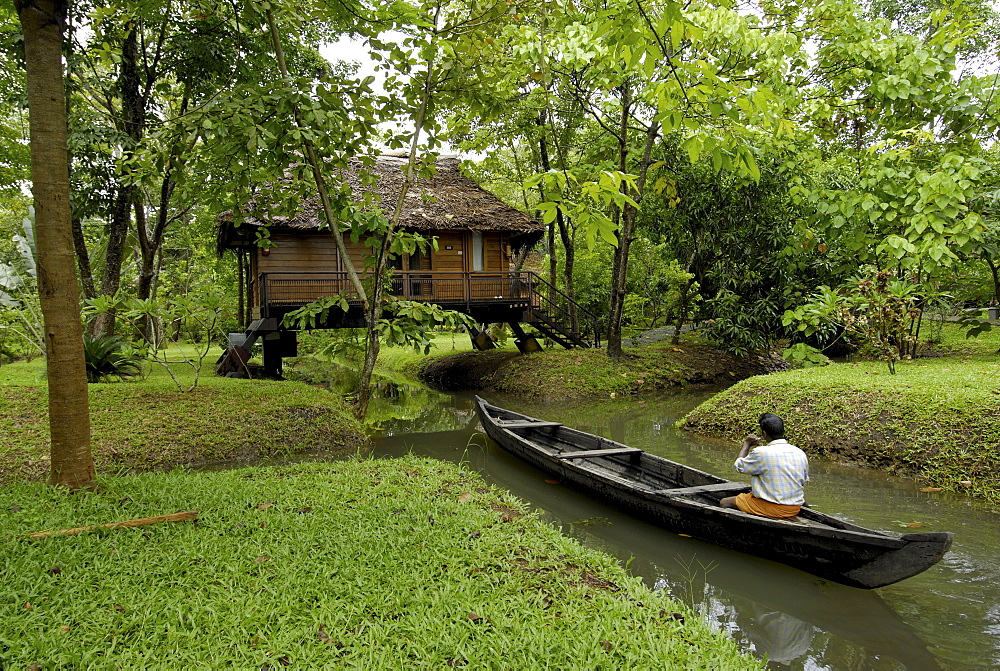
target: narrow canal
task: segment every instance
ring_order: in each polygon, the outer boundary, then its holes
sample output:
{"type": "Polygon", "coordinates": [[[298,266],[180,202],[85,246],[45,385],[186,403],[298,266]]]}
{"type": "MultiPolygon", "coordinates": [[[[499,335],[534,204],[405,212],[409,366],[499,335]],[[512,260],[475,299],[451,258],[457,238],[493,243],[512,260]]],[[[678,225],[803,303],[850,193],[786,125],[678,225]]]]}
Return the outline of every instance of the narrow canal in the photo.
{"type": "MultiPolygon", "coordinates": [[[[539,510],[543,517],[586,545],[614,555],[653,589],[665,589],[690,605],[747,649],[770,660],[773,668],[810,669],[1000,669],[1000,571],[996,562],[1000,539],[1000,515],[965,498],[938,493],[921,493],[915,481],[813,459],[807,496],[812,506],[868,527],[898,532],[951,530],[956,543],[943,561],[923,574],[878,590],[861,590],[832,583],[790,568],[665,531],[620,513],[547,478],[491,442],[479,431],[470,394],[442,394],[424,389],[410,389],[382,398],[372,412],[385,418],[375,446],[375,456],[395,456],[409,452],[468,464],[492,483],[509,490],[539,510]]],[[[691,392],[672,395],[551,404],[487,395],[496,404],[604,436],[707,471],[738,479],[731,467],[737,444],[690,435],[672,428],[675,421],[706,398],[710,392],[691,392]]]]}

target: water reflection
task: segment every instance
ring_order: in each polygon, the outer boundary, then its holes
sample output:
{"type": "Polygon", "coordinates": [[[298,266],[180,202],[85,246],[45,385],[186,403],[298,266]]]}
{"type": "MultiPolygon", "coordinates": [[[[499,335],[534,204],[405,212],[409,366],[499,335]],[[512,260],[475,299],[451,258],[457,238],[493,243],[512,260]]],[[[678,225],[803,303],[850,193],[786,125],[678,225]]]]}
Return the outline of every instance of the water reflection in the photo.
{"type": "MultiPolygon", "coordinates": [[[[395,373],[382,371],[373,373],[373,392],[366,420],[389,436],[395,435],[401,431],[405,433],[426,433],[439,431],[464,430],[475,421],[475,412],[467,402],[453,403],[453,395],[436,391],[395,373]]],[[[286,371],[287,378],[312,384],[340,395],[348,394],[357,387],[358,372],[333,362],[307,357],[302,359],[289,359],[286,371]]]]}
{"type": "Polygon", "coordinates": [[[774,662],[781,661],[797,668],[847,668],[846,657],[897,661],[895,668],[936,669],[940,667],[922,639],[875,591],[861,590],[831,583],[782,565],[733,552],[697,540],[677,537],[660,540],[652,529],[648,534],[622,523],[610,527],[588,530],[590,540],[578,531],[574,534],[586,543],[624,558],[626,548],[636,554],[628,567],[656,588],[666,588],[729,633],[741,644],[774,662]],[[596,544],[592,536],[601,537],[596,544]]]}
{"type": "Polygon", "coordinates": [[[471,430],[476,421],[474,410],[465,403],[456,404],[452,402],[452,396],[424,388],[412,389],[396,383],[382,383],[376,390],[376,397],[369,406],[367,420],[380,428],[388,437],[401,433],[405,434],[471,430]]]}
{"type": "MultiPolygon", "coordinates": [[[[374,451],[383,457],[411,452],[464,463],[542,511],[543,516],[586,544],[616,556],[652,587],[666,589],[692,605],[744,647],[766,657],[774,668],[885,669],[989,668],[1000,664],[1000,599],[993,588],[1000,576],[993,558],[1000,543],[1000,516],[960,498],[919,493],[914,482],[870,471],[814,460],[808,496],[813,506],[866,526],[891,530],[919,521],[925,530],[950,530],[956,533],[956,544],[944,561],[923,574],[876,592],[833,584],[794,569],[664,531],[609,508],[573,490],[547,482],[545,476],[486,440],[473,416],[471,395],[429,394],[420,401],[436,407],[403,413],[394,399],[374,451]]],[[[517,398],[489,397],[493,403],[581,428],[711,472],[729,475],[735,447],[730,442],[705,439],[675,430],[672,424],[712,392],[699,392],[672,396],[544,405],[517,398]]]]}
{"type": "Polygon", "coordinates": [[[810,649],[815,629],[806,623],[779,611],[765,611],[755,604],[753,609],[754,615],[744,629],[747,636],[753,643],[756,651],[767,658],[769,662],[786,665],[806,654],[810,649]]]}

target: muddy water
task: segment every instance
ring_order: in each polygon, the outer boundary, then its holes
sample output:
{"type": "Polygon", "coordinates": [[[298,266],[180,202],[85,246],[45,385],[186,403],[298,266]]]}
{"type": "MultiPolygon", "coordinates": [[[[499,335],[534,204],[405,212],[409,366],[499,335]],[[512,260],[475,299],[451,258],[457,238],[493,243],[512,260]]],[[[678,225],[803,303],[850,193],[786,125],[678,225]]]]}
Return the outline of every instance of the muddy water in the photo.
{"type": "MultiPolygon", "coordinates": [[[[768,659],[774,668],[809,669],[1000,669],[1000,572],[996,558],[1000,545],[1000,514],[957,496],[920,493],[918,483],[877,472],[813,460],[808,495],[811,505],[864,526],[902,532],[919,522],[921,530],[949,530],[955,533],[955,545],[942,562],[925,573],[874,592],[836,585],[791,568],[673,534],[622,514],[561,485],[547,484],[545,476],[488,441],[478,430],[470,395],[439,394],[421,389],[419,404],[405,393],[383,400],[378,407],[384,426],[375,448],[377,456],[393,456],[408,452],[465,463],[542,511],[543,516],[583,543],[616,556],[652,588],[668,590],[732,636],[742,647],[768,659]]],[[[708,392],[544,406],[519,399],[490,396],[490,402],[605,436],[708,471],[731,477],[736,443],[702,438],[672,429],[673,422],[707,397],[708,392]]]]}

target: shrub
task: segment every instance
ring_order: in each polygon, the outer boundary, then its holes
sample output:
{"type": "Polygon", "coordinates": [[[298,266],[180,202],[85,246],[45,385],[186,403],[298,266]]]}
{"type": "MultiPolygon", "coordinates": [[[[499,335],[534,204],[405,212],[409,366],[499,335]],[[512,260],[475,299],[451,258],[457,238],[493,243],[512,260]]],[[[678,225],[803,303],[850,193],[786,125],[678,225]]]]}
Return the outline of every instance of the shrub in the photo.
{"type": "Polygon", "coordinates": [[[95,383],[107,381],[113,379],[123,380],[127,377],[140,375],[142,371],[142,358],[133,354],[123,351],[123,339],[118,335],[94,337],[84,334],[84,351],[87,379],[89,383],[95,383]]]}

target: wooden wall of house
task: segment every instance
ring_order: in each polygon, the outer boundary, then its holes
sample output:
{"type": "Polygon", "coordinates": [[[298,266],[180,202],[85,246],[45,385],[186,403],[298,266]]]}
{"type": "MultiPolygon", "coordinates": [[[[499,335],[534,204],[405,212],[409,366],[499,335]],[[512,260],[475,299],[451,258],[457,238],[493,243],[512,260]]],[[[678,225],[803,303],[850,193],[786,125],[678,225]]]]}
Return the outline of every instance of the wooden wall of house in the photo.
{"type": "MultiPolygon", "coordinates": [[[[256,267],[252,268],[253,276],[257,277],[261,273],[292,272],[334,272],[343,270],[338,261],[338,253],[330,233],[306,231],[300,232],[279,231],[271,234],[272,244],[266,257],[260,250],[256,255],[256,267]]],[[[431,254],[430,270],[445,272],[459,272],[472,270],[472,237],[470,232],[458,230],[437,231],[438,250],[431,254]]],[[[510,234],[500,231],[485,231],[484,236],[484,271],[489,272],[505,272],[509,270],[510,260],[505,251],[510,234]]],[[[364,267],[364,257],[371,252],[365,245],[345,240],[351,260],[360,273],[364,267]]]]}
{"type": "Polygon", "coordinates": [[[466,233],[462,231],[439,231],[437,235],[438,249],[432,253],[431,267],[433,271],[445,272],[466,271],[466,233]]]}
{"type": "MultiPolygon", "coordinates": [[[[472,271],[473,266],[472,256],[473,251],[472,234],[467,231],[441,231],[437,233],[438,250],[433,253],[432,267],[433,271],[450,272],[472,271]]],[[[484,256],[484,272],[506,272],[510,270],[510,261],[506,254],[506,248],[509,238],[508,232],[486,231],[483,236],[484,256]]]]}
{"type": "Polygon", "coordinates": [[[493,272],[505,272],[509,270],[509,260],[505,254],[506,245],[509,235],[505,232],[488,232],[484,235],[485,259],[485,270],[493,272]]]}
{"type": "Polygon", "coordinates": [[[353,243],[349,237],[345,237],[344,243],[353,266],[357,273],[364,274],[365,270],[364,259],[373,253],[372,248],[365,246],[362,242],[353,243]]]}
{"type": "MultiPolygon", "coordinates": [[[[317,276],[311,281],[297,273],[339,273],[342,269],[334,240],[328,232],[302,231],[275,231],[270,235],[272,243],[266,255],[260,250],[250,256],[250,298],[252,306],[259,306],[261,301],[259,276],[266,272],[271,280],[289,280],[271,286],[268,301],[274,303],[305,303],[321,295],[351,290],[346,279],[317,276]]],[[[420,268],[432,276],[442,273],[470,272],[474,266],[472,232],[461,230],[447,230],[431,233],[437,237],[438,249],[428,258],[421,259],[420,268]]],[[[501,231],[485,231],[483,235],[484,273],[506,272],[510,270],[510,260],[506,252],[510,233],[501,231]]],[[[349,255],[359,273],[364,273],[364,257],[371,252],[366,246],[346,240],[349,255]]],[[[445,293],[463,291],[461,283],[453,285],[449,283],[439,290],[445,293]]],[[[417,270],[405,258],[400,267],[409,270],[417,270]]],[[[259,309],[255,309],[254,318],[260,317],[259,309]]],[[[410,289],[415,292],[429,289],[410,289]]]]}
{"type": "MultiPolygon", "coordinates": [[[[261,273],[267,273],[269,280],[278,282],[267,287],[267,302],[274,304],[304,304],[324,295],[335,294],[346,288],[344,282],[331,282],[329,278],[325,283],[320,283],[320,276],[312,276],[311,281],[299,273],[310,273],[337,272],[341,270],[336,246],[329,232],[309,231],[285,231],[271,231],[271,246],[265,250],[257,250],[257,266],[254,278],[259,279],[261,273]]],[[[259,293],[254,297],[259,305],[260,299],[259,293]]]]}
{"type": "MultiPolygon", "coordinates": [[[[282,231],[271,234],[270,238],[273,244],[266,256],[258,251],[259,267],[257,273],[338,272],[344,270],[340,263],[335,241],[330,233],[309,231],[297,232],[282,231]]],[[[364,257],[372,251],[362,243],[353,243],[348,239],[344,239],[347,250],[356,270],[360,273],[364,270],[364,257]]]]}
{"type": "Polygon", "coordinates": [[[259,253],[253,250],[248,256],[249,262],[247,272],[248,273],[247,282],[249,290],[249,304],[251,307],[251,319],[257,319],[261,317],[260,312],[259,271],[259,253]]]}
{"type": "Polygon", "coordinates": [[[257,254],[259,261],[257,273],[340,271],[336,246],[330,234],[325,232],[273,232],[270,237],[272,244],[265,256],[261,250],[257,254]]]}

